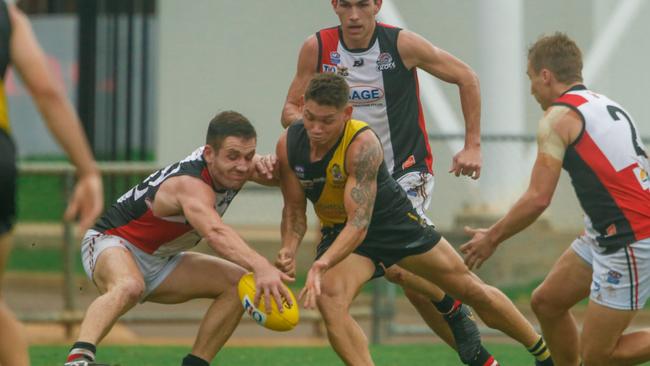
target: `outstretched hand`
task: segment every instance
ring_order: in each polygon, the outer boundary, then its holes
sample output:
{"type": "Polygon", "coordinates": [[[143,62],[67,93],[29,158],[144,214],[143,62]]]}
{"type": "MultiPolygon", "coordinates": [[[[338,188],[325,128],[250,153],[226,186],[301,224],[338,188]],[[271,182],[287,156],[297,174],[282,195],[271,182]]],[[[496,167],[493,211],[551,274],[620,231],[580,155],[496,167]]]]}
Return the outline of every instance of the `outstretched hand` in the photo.
{"type": "Polygon", "coordinates": [[[467,176],[475,180],[480,178],[482,160],[480,148],[464,148],[454,156],[452,162],[452,166],[449,172],[454,174],[457,178],[461,175],[467,176]]]}
{"type": "Polygon", "coordinates": [[[305,286],[301,291],[299,295],[299,301],[304,301],[303,306],[307,309],[315,309],[317,304],[317,299],[321,294],[321,284],[324,273],[326,272],[329,266],[327,262],[319,259],[313,263],[307,275],[305,286]]]}
{"type": "Polygon", "coordinates": [[[480,268],[485,261],[493,254],[496,249],[496,244],[491,242],[486,234],[488,230],[486,229],[475,229],[466,226],[464,229],[466,233],[473,236],[471,240],[460,246],[460,251],[464,254],[465,258],[464,260],[469,269],[480,268]]]}
{"type": "Polygon", "coordinates": [[[69,221],[79,219],[78,229],[80,233],[84,233],[94,224],[96,219],[102,213],[104,203],[102,179],[98,172],[84,174],[78,180],[74,188],[73,193],[64,214],[64,220],[69,221]]]}
{"type": "Polygon", "coordinates": [[[283,298],[291,307],[293,304],[291,297],[287,288],[283,282],[294,282],[294,278],[282,272],[267,262],[268,264],[254,272],[255,278],[256,289],[254,301],[254,305],[258,307],[262,296],[264,297],[265,311],[268,315],[272,312],[271,297],[272,295],[280,313],[282,313],[284,309],[283,305],[283,298]]]}

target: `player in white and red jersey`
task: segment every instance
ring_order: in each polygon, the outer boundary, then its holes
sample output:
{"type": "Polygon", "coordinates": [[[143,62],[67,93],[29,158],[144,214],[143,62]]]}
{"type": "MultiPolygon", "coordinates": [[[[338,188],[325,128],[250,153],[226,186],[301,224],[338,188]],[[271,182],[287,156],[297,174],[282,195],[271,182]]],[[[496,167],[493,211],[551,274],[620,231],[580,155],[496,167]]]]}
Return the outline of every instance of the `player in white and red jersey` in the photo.
{"type": "Polygon", "coordinates": [[[291,301],[282,281],[289,281],[291,277],[283,273],[245,243],[235,231],[223,222],[221,218],[229,204],[246,181],[253,180],[263,183],[272,183],[271,171],[274,162],[256,155],[256,132],[251,123],[240,113],[229,111],[218,114],[210,123],[205,144],[183,160],[157,171],[119,198],[86,234],[82,244],[82,262],[87,275],[96,285],[101,294],[89,307],[82,323],[78,339],[71,349],[66,364],[70,366],[94,364],[96,347],[119,317],[139,302],[149,301],[168,304],[184,302],[194,298],[213,298],[214,302],[206,312],[191,352],[182,361],[182,366],[207,366],[235,329],[243,311],[237,292],[238,279],[248,270],[255,273],[258,298],[262,293],[266,304],[272,295],[278,304],[284,299],[291,301]],[[202,239],[225,259],[194,252],[184,252],[197,244],[202,239]]]}
{"type": "Polygon", "coordinates": [[[630,115],[622,106],[605,96],[589,90],[582,83],[582,59],[580,50],[570,38],[560,32],[540,39],[528,49],[528,75],[531,81],[531,92],[545,112],[539,124],[538,139],[538,153],[528,190],[505,216],[489,229],[470,230],[474,235],[473,239],[461,247],[469,268],[480,266],[496,249],[497,245],[531,224],[549,205],[563,167],[569,174],[578,199],[585,213],[585,231],[558,260],[543,283],[533,293],[532,304],[556,363],[563,365],[578,365],[581,358],[584,365],[639,364],[650,360],[650,329],[623,334],[638,310],[642,309],[650,294],[650,186],[648,152],[630,115]],[[580,336],[569,309],[588,295],[590,300],[580,336]]]}
{"type": "MultiPolygon", "coordinates": [[[[307,39],[300,50],[297,71],[289,89],[282,115],[282,123],[285,128],[302,117],[302,97],[306,87],[315,73],[335,73],[345,78],[350,88],[349,101],[354,108],[352,118],[367,122],[379,137],[382,144],[384,159],[389,171],[405,192],[418,213],[430,223],[425,213],[429,205],[434,184],[433,161],[420,100],[417,73],[418,67],[441,80],[458,85],[466,132],[465,147],[454,156],[450,172],[457,176],[464,175],[478,180],[482,163],[480,148],[480,90],[477,76],[468,65],[413,32],[377,22],[375,18],[382,5],[382,0],[332,0],[332,5],[340,21],[340,26],[323,29],[307,39]]],[[[386,270],[386,278],[402,286],[407,297],[416,308],[428,325],[449,344],[455,347],[465,363],[471,362],[481,350],[480,335],[474,323],[463,313],[469,310],[433,284],[394,265],[386,270]]],[[[282,268],[294,268],[294,253],[280,252],[276,263],[282,268]]],[[[538,342],[536,338],[523,341],[529,347],[538,342]]]]}

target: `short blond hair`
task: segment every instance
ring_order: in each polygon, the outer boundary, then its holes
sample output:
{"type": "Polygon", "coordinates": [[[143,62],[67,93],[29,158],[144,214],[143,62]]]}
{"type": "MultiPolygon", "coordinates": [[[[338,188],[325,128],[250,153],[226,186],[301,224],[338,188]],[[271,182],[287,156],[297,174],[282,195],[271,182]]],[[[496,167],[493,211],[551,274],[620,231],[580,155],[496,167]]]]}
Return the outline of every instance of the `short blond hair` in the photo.
{"type": "Polygon", "coordinates": [[[558,81],[566,84],[583,81],[582,74],[583,63],[582,60],[582,53],[576,43],[564,33],[558,32],[549,36],[541,36],[528,50],[528,59],[533,70],[538,74],[543,67],[550,70],[555,76],[558,81]]]}

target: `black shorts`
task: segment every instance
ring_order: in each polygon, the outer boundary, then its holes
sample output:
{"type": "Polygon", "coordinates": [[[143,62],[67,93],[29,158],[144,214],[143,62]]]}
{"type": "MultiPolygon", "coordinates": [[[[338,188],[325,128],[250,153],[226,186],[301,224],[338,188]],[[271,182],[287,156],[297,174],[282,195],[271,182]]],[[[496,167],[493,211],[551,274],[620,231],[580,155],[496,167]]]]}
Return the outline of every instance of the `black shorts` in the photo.
{"type": "MultiPolygon", "coordinates": [[[[405,257],[425,253],[434,247],[440,240],[442,236],[436,231],[434,226],[413,222],[401,221],[386,225],[371,226],[365,239],[354,251],[354,253],[368,258],[375,264],[375,272],[372,278],[384,276],[384,271],[380,264],[387,268],[397,263],[405,257]]],[[[323,228],[321,241],[317,248],[317,258],[323,255],[334,241],[344,226],[338,225],[332,228],[323,228]]]]}
{"type": "Polygon", "coordinates": [[[14,227],[16,212],[16,181],[17,177],[16,156],[15,146],[12,139],[4,130],[0,129],[0,235],[9,231],[14,227]]]}

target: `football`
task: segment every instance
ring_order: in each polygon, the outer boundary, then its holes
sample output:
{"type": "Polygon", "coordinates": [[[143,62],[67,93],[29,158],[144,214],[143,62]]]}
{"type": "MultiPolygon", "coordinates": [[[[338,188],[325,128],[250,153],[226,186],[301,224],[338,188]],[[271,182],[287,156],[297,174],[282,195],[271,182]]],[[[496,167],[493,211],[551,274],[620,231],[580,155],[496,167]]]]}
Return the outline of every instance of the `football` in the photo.
{"type": "Polygon", "coordinates": [[[279,312],[278,307],[272,296],[271,298],[272,306],[272,310],[270,314],[266,314],[266,309],[263,296],[260,300],[259,307],[255,307],[254,302],[256,291],[255,281],[253,273],[246,273],[240,280],[238,286],[238,293],[246,314],[257,323],[269,329],[276,331],[287,331],[293,329],[297,324],[299,320],[299,315],[298,304],[294,295],[291,290],[287,288],[293,304],[291,307],[285,300],[283,303],[283,313],[279,312]]]}

